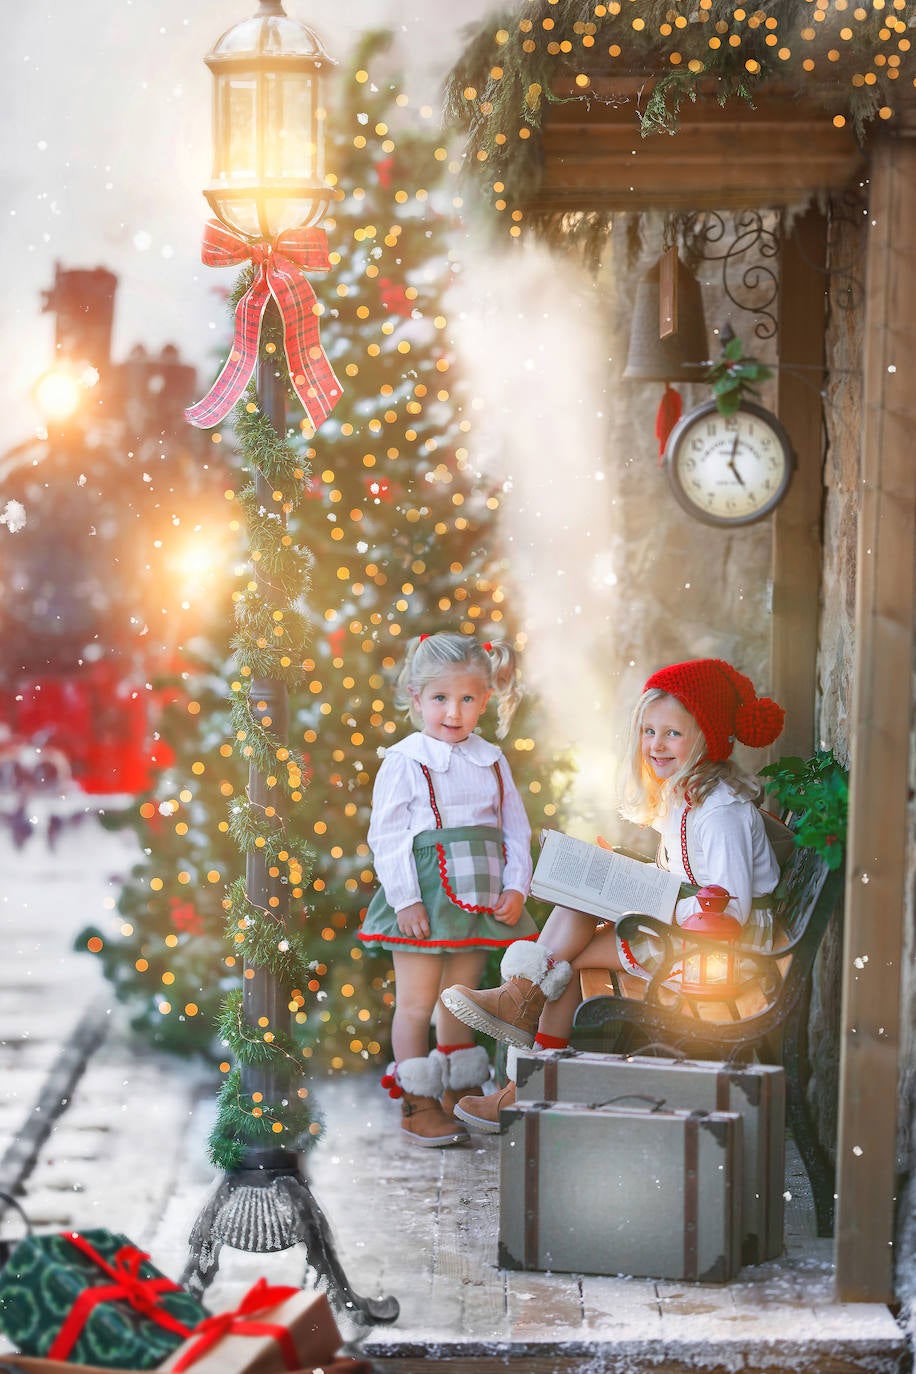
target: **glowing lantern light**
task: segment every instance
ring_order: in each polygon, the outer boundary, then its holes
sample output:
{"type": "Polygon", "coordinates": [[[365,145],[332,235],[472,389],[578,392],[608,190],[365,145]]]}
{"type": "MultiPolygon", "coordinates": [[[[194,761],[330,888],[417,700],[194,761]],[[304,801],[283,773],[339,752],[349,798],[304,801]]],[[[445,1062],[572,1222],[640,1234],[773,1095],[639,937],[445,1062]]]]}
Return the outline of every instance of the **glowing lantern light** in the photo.
{"type": "Polygon", "coordinates": [[[337,194],[326,183],[323,121],[322,80],[325,69],[335,66],[313,30],[286,15],[281,0],[260,0],[259,12],[225,32],[205,59],[215,79],[213,114],[214,144],[213,182],[204,192],[217,217],[227,226],[249,239],[274,239],[281,231],[319,223],[337,194]]]}
{"type": "Polygon", "coordinates": [[[725,948],[714,949],[685,943],[685,954],[681,970],[683,992],[696,996],[725,998],[735,993],[738,981],[737,942],[741,932],[741,926],[737,919],[727,914],[725,910],[731,895],[721,886],[711,885],[702,889],[696,894],[700,909],[679,922],[680,929],[712,938],[720,942],[725,948]]]}

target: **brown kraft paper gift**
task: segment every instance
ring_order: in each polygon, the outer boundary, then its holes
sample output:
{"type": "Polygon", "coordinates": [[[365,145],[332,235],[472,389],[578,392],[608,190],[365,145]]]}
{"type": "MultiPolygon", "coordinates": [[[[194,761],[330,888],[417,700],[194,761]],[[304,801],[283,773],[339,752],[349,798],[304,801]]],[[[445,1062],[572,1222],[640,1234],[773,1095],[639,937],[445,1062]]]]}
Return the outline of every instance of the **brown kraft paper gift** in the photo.
{"type": "Polygon", "coordinates": [[[332,1362],[343,1341],[325,1296],[286,1287],[273,1287],[262,1279],[250,1291],[236,1310],[209,1318],[200,1324],[195,1331],[159,1368],[177,1374],[271,1374],[312,1369],[332,1362]]]}

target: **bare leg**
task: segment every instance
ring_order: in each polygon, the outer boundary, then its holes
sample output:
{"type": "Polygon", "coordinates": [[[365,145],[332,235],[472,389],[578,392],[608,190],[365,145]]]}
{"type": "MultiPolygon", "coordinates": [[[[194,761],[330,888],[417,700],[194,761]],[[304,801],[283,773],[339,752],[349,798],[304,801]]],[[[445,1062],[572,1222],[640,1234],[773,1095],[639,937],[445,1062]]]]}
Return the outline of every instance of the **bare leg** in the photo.
{"type": "Polygon", "coordinates": [[[537,943],[550,952],[557,961],[565,960],[572,963],[592,941],[599,923],[598,918],[563,906],[555,906],[551,912],[538,937],[537,943]]]}
{"type": "MultiPolygon", "coordinates": [[[[621,966],[617,952],[613,924],[609,923],[595,931],[594,918],[584,917],[592,923],[592,936],[587,945],[577,954],[572,957],[566,956],[573,967],[573,976],[563,994],[556,1000],[545,1005],[539,1021],[538,1030],[547,1035],[563,1039],[569,1038],[576,1009],[581,999],[577,973],[579,969],[592,967],[618,970],[621,966]]],[[[556,951],[545,935],[555,912],[545,924],[540,938],[556,956],[556,951]]],[[[570,916],[582,916],[582,913],[569,912],[570,916]]],[[[556,909],[566,912],[565,908],[556,909]]]]}
{"type": "Polygon", "coordinates": [[[392,1051],[396,1061],[428,1056],[429,1051],[429,1027],[441,988],[443,956],[419,952],[393,951],[393,958],[396,982],[396,1003],[392,1026],[392,1051]]]}
{"type": "MultiPolygon", "coordinates": [[[[457,983],[475,989],[479,987],[487,957],[486,949],[468,949],[438,957],[441,973],[438,991],[457,983]]],[[[445,1045],[473,1043],[473,1035],[466,1024],[453,1015],[438,999],[435,1008],[435,1025],[437,1042],[445,1045]]]]}

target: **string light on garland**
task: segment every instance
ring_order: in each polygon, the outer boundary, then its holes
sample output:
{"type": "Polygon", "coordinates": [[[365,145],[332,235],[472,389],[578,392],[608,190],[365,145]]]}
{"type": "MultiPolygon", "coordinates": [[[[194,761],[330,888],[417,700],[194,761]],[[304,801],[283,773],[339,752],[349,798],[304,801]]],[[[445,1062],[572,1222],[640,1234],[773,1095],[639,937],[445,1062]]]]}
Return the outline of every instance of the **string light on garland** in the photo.
{"type": "MultiPolygon", "coordinates": [[[[677,130],[681,103],[701,96],[700,82],[714,81],[719,104],[735,97],[753,105],[756,88],[766,80],[788,81],[799,95],[807,90],[825,106],[825,116],[837,128],[850,123],[859,136],[869,120],[893,118],[893,89],[906,67],[911,46],[902,12],[908,12],[907,0],[850,8],[845,0],[780,5],[770,14],[724,0],[702,0],[689,16],[647,0],[595,5],[592,18],[584,20],[577,5],[557,6],[553,0],[532,0],[513,32],[502,26],[489,37],[481,31],[457,63],[447,90],[446,122],[468,131],[465,167],[484,173],[488,191],[494,184],[490,163],[499,170],[496,212],[528,199],[538,183],[542,161],[537,139],[547,104],[583,98],[627,99],[595,90],[595,77],[614,73],[596,54],[627,60],[629,71],[654,76],[638,114],[642,136],[677,130]],[[830,66],[829,80],[814,85],[819,66],[830,66]]],[[[521,226],[509,225],[510,237],[520,238],[521,226]]]]}

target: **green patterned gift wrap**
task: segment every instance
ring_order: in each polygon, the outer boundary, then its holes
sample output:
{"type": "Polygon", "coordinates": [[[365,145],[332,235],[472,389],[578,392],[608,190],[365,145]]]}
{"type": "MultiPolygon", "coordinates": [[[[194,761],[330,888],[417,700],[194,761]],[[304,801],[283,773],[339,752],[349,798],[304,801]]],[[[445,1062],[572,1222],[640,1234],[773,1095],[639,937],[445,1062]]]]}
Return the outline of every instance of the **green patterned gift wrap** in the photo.
{"type": "Polygon", "coordinates": [[[104,1229],[29,1237],[19,1243],[0,1274],[0,1326],[22,1353],[104,1368],[151,1370],[167,1358],[209,1312],[188,1292],[161,1274],[128,1239],[104,1229]]]}

